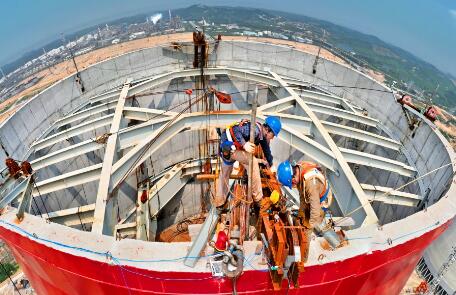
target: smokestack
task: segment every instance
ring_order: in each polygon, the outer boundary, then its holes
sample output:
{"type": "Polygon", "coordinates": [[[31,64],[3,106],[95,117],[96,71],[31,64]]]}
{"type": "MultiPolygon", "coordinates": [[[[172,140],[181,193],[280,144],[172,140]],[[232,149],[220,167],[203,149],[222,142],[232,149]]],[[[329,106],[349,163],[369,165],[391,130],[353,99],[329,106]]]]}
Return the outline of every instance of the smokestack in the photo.
{"type": "Polygon", "coordinates": [[[156,14],[155,14],[150,17],[150,19],[153,23],[154,25],[162,18],[162,14],[160,13],[156,14]]]}
{"type": "Polygon", "coordinates": [[[6,81],[6,77],[1,67],[0,66],[0,72],[2,73],[3,79],[4,77],[6,81]]]}

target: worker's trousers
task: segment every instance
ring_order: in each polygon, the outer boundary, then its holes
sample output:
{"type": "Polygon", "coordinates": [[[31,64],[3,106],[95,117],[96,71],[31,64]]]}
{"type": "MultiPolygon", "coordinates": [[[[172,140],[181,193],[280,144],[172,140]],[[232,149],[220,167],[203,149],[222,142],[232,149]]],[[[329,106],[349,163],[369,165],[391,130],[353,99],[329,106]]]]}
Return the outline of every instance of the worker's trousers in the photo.
{"type": "MultiPolygon", "coordinates": [[[[231,174],[233,169],[233,165],[227,165],[222,160],[221,169],[216,185],[216,191],[214,201],[214,205],[217,207],[223,205],[226,201],[227,196],[229,189],[229,178],[231,174]]],[[[258,161],[254,156],[253,158],[252,188],[253,198],[255,202],[259,202],[263,197],[260,174],[259,168],[258,161]]],[[[237,161],[244,166],[247,172],[248,170],[250,153],[243,151],[235,150],[231,155],[231,160],[237,161]]]]}

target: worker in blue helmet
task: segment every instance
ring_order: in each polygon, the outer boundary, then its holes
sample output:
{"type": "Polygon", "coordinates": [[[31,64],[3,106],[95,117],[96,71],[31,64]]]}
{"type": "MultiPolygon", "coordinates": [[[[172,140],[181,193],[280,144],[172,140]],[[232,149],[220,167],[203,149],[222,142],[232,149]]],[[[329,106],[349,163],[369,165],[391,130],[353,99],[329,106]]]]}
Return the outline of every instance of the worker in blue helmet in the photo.
{"type": "Polygon", "coordinates": [[[221,171],[216,186],[216,191],[214,199],[215,206],[219,207],[225,204],[228,192],[229,178],[233,168],[233,164],[237,161],[246,168],[248,168],[249,159],[251,154],[255,153],[255,147],[260,145],[266,160],[253,158],[252,189],[252,193],[254,201],[259,202],[263,197],[262,191],[259,164],[263,164],[272,168],[273,162],[273,158],[270,148],[270,142],[274,137],[278,135],[281,129],[281,123],[279,118],[275,116],[268,116],[263,124],[257,122],[255,128],[255,134],[254,143],[250,143],[250,132],[251,124],[249,120],[245,119],[230,125],[220,133],[220,155],[222,160],[221,171]]]}
{"type": "Polygon", "coordinates": [[[277,170],[277,178],[281,184],[290,188],[295,187],[298,189],[300,196],[300,206],[299,215],[304,222],[304,225],[311,229],[323,222],[324,212],[328,210],[333,198],[331,189],[322,169],[318,164],[311,162],[290,163],[289,161],[285,161],[280,163],[277,170]]]}

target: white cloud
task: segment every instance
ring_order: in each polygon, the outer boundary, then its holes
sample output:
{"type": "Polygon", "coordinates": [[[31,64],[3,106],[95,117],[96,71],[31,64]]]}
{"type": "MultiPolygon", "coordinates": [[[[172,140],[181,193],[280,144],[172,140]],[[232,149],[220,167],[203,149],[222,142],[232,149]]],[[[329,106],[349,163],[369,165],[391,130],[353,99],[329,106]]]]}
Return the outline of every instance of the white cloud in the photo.
{"type": "Polygon", "coordinates": [[[451,17],[452,15],[455,19],[456,17],[456,10],[449,10],[451,17]]]}

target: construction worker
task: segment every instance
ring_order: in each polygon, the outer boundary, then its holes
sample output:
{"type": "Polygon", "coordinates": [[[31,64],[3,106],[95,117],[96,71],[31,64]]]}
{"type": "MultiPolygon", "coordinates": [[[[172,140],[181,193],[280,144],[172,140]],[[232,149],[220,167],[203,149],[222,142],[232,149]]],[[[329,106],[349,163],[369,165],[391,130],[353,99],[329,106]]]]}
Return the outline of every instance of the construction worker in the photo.
{"type": "Polygon", "coordinates": [[[249,142],[250,138],[250,130],[251,124],[249,120],[242,120],[231,125],[222,132],[220,138],[220,153],[222,161],[221,170],[218,180],[216,194],[214,200],[215,207],[219,207],[225,204],[229,187],[229,178],[232,171],[234,162],[237,161],[241,164],[248,170],[249,159],[251,154],[255,153],[255,147],[261,145],[266,161],[253,157],[253,162],[252,185],[252,194],[255,202],[259,202],[263,198],[259,166],[261,164],[272,167],[273,163],[273,157],[270,148],[270,140],[279,134],[281,127],[281,123],[279,118],[274,116],[268,116],[263,124],[257,122],[255,132],[254,143],[249,142]]]}
{"type": "Polygon", "coordinates": [[[297,187],[300,195],[300,205],[299,216],[303,221],[303,225],[311,229],[319,226],[322,222],[324,217],[324,213],[329,207],[332,201],[332,193],[328,183],[319,165],[311,162],[301,162],[296,164],[292,164],[288,161],[284,161],[278,166],[277,173],[277,178],[281,184],[290,188],[297,187]]]}

